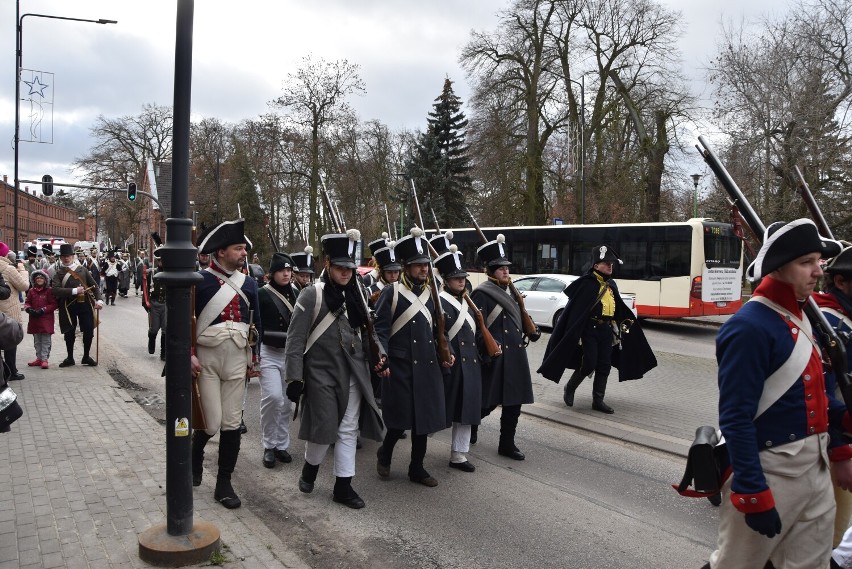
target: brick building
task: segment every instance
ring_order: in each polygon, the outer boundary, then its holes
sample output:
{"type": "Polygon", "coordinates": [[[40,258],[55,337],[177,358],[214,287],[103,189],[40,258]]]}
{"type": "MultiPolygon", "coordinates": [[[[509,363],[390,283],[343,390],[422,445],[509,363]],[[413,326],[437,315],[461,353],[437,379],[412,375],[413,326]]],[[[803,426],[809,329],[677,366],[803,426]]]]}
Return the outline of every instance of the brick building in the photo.
{"type": "Polygon", "coordinates": [[[14,245],[14,182],[9,183],[8,176],[4,175],[0,188],[3,196],[2,205],[2,224],[0,228],[0,238],[14,251],[23,250],[23,243],[39,237],[62,237],[69,243],[83,240],[96,241],[95,228],[95,219],[91,216],[83,216],[75,210],[54,204],[51,200],[25,185],[21,189],[18,198],[18,243],[14,245]]]}

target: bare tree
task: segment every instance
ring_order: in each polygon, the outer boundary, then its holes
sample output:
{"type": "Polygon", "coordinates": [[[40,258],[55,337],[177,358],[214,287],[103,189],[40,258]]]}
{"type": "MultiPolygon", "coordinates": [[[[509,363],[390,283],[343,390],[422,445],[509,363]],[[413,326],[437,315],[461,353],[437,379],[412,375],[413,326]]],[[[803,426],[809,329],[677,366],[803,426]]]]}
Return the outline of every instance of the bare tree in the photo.
{"type": "Polygon", "coordinates": [[[838,230],[848,232],[851,226],[852,158],[852,59],[849,52],[852,27],[852,4],[835,0],[817,0],[797,6],[783,19],[765,19],[755,25],[724,26],[722,43],[710,73],[716,92],[716,117],[730,140],[725,149],[731,172],[750,195],[756,208],[767,219],[788,219],[806,214],[790,174],[796,164],[802,169],[829,222],[838,230]]]}
{"type": "Polygon", "coordinates": [[[318,201],[318,191],[322,137],[330,126],[353,114],[346,100],[348,96],[365,92],[365,86],[358,73],[359,66],[344,59],[331,62],[306,56],[297,72],[288,75],[283,94],[270,103],[272,107],[289,109],[289,117],[294,123],[309,133],[311,163],[308,208],[309,227],[307,239],[316,244],[318,240],[317,222],[319,218],[318,201]]]}

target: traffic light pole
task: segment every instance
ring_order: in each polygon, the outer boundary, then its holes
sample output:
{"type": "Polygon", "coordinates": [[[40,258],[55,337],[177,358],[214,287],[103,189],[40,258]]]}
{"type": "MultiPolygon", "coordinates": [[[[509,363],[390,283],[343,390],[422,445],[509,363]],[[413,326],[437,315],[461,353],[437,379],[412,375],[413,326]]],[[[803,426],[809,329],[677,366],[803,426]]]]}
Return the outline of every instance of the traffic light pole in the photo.
{"type": "MultiPolygon", "coordinates": [[[[126,193],[127,189],[122,189],[96,186],[65,183],[52,182],[53,186],[67,187],[87,189],[106,191],[121,193],[126,193]]],[[[162,206],[158,199],[150,193],[137,189],[136,194],[146,196],[152,200],[158,207],[162,211],[164,211],[162,206]]],[[[43,181],[27,180],[20,180],[20,183],[43,184],[43,181]]]]}

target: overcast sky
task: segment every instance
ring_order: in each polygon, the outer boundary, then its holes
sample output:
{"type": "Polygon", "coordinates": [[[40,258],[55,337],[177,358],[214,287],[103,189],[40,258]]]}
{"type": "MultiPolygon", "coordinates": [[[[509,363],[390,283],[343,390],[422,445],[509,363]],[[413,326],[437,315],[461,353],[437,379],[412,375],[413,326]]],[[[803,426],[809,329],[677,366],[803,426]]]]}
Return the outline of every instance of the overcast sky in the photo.
{"type": "MultiPolygon", "coordinates": [[[[199,0],[195,1],[192,106],[193,118],[214,117],[233,123],[268,112],[267,102],[281,94],[283,83],[305,54],[332,60],[345,58],[360,66],[367,93],[350,101],[362,120],[378,119],[392,128],[422,129],[434,98],[440,93],[445,75],[454,80],[456,93],[466,102],[469,88],[456,60],[472,29],[490,31],[496,27],[497,12],[508,5],[508,0],[240,0],[199,0]]],[[[21,12],[90,19],[118,19],[116,26],[26,17],[23,24],[23,68],[54,73],[53,144],[20,143],[20,179],[38,179],[50,172],[56,181],[76,181],[69,164],[93,145],[88,131],[99,114],[112,117],[137,115],[145,104],[172,105],[176,0],[20,0],[21,12]]],[[[751,19],[772,10],[777,14],[788,3],[769,0],[661,0],[684,15],[685,29],[681,46],[686,72],[695,79],[695,90],[701,89],[702,70],[713,55],[721,21],[751,19]]],[[[13,180],[14,97],[15,79],[15,0],[1,0],[0,5],[0,81],[0,174],[13,180]]],[[[22,133],[27,128],[27,110],[22,103],[22,133]]]]}

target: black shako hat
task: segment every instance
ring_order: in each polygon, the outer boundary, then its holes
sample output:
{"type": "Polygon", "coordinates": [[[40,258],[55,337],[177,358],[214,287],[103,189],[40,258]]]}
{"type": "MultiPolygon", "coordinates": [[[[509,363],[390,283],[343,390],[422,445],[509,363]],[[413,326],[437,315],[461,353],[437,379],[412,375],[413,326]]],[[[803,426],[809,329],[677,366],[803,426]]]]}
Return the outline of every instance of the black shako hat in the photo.
{"type": "Polygon", "coordinates": [[[388,232],[383,232],[381,238],[374,240],[367,244],[374,257],[376,252],[381,249],[386,248],[391,246],[388,241],[389,237],[388,232]]]}
{"type": "Polygon", "coordinates": [[[436,235],[429,240],[430,243],[439,256],[449,251],[450,249],[450,242],[453,237],[452,231],[446,231],[445,233],[436,235]]]}
{"type": "MultiPolygon", "coordinates": [[[[71,256],[75,255],[73,246],[70,244],[61,244],[59,254],[61,256],[71,256]]],[[[51,248],[50,256],[54,254],[51,248]]]]}
{"type": "Polygon", "coordinates": [[[304,248],[303,252],[299,252],[291,253],[290,256],[294,264],[296,272],[303,273],[314,274],[314,268],[313,270],[314,261],[312,253],[314,248],[309,245],[304,248]]]}
{"type": "Polygon", "coordinates": [[[198,246],[199,252],[209,254],[236,244],[246,244],[246,250],[251,250],[252,244],[250,240],[245,236],[244,227],[244,219],[237,219],[239,220],[227,221],[221,223],[199,237],[198,246]]]}
{"type": "MultiPolygon", "coordinates": [[[[53,247],[49,244],[46,244],[42,245],[42,251],[45,256],[54,256],[55,254],[53,247]]],[[[69,248],[70,246],[73,254],[73,247],[69,243],[69,248]]],[[[62,245],[60,245],[61,249],[62,245]]]]}
{"type": "Polygon", "coordinates": [[[28,257],[36,257],[38,253],[38,249],[36,245],[31,245],[27,247],[26,253],[28,257]]]}
{"type": "Polygon", "coordinates": [[[801,218],[788,223],[776,222],[768,226],[764,234],[763,243],[755,259],[749,266],[746,274],[749,280],[753,282],[771,273],[786,264],[802,256],[816,252],[826,259],[837,256],[843,248],[839,242],[820,236],[814,222],[808,219],[801,218]]]}
{"type": "Polygon", "coordinates": [[[496,240],[487,242],[479,247],[476,252],[479,259],[487,268],[503,266],[508,266],[512,264],[508,258],[505,251],[505,236],[502,234],[498,234],[496,240]]]}
{"type": "Polygon", "coordinates": [[[825,271],[832,274],[852,275],[852,246],[848,246],[841,251],[838,255],[831,259],[825,267],[825,271]]]}
{"type": "Polygon", "coordinates": [[[623,261],[619,258],[612,248],[606,245],[600,245],[593,248],[591,254],[591,264],[594,265],[598,263],[605,262],[616,264],[623,264],[623,261]]]}
{"type": "Polygon", "coordinates": [[[272,274],[286,268],[294,268],[295,264],[292,258],[287,253],[277,252],[273,254],[269,267],[269,273],[272,274]]]}
{"type": "Polygon", "coordinates": [[[321,242],[324,255],[328,256],[331,264],[346,268],[355,269],[357,265],[354,257],[358,241],[360,241],[360,232],[356,229],[350,229],[344,234],[326,234],[321,237],[321,242]]]}
{"type": "Polygon", "coordinates": [[[397,260],[393,242],[389,242],[389,247],[382,248],[374,251],[373,256],[378,266],[380,271],[402,271],[402,266],[397,260]]]}
{"type": "Polygon", "coordinates": [[[430,263],[430,258],[426,241],[423,237],[423,232],[419,227],[415,226],[410,231],[409,235],[397,241],[394,246],[394,250],[397,257],[402,260],[405,265],[416,263],[430,263]]]}
{"type": "Polygon", "coordinates": [[[456,245],[450,245],[447,252],[440,255],[434,262],[435,266],[443,278],[467,277],[468,273],[463,269],[462,256],[456,245]]]}

